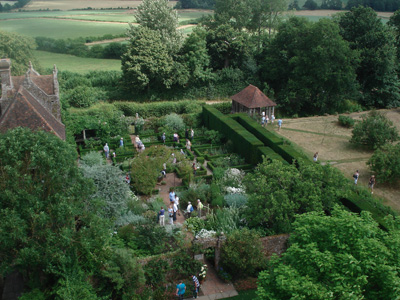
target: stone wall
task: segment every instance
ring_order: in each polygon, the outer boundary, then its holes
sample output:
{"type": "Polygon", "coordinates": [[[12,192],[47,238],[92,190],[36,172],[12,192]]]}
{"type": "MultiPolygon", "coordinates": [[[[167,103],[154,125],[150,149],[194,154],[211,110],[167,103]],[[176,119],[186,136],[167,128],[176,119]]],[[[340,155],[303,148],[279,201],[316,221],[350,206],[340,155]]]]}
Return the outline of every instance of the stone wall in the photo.
{"type": "Polygon", "coordinates": [[[288,243],[287,242],[290,235],[288,234],[280,234],[282,235],[277,235],[265,237],[261,238],[261,239],[263,246],[263,252],[264,254],[268,259],[274,254],[280,255],[286,251],[288,247],[288,243]]]}

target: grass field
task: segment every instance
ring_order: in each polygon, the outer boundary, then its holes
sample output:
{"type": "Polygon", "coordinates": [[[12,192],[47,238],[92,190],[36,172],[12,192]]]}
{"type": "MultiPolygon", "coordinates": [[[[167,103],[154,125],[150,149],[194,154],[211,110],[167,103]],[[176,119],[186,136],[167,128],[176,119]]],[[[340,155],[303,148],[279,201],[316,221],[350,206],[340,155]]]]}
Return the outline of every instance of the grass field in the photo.
{"type": "MultiPolygon", "coordinates": [[[[352,134],[350,129],[339,126],[337,120],[339,116],[321,116],[315,117],[292,119],[284,119],[282,129],[279,133],[304,149],[304,151],[311,158],[314,152],[319,152],[318,160],[323,163],[329,163],[342,171],[349,180],[352,180],[352,174],[358,169],[360,173],[359,185],[366,187],[371,173],[366,163],[374,152],[356,147],[349,143],[352,134]]],[[[400,213],[400,187],[383,185],[377,182],[376,188],[373,193],[385,199],[385,203],[400,213]]],[[[391,110],[382,110],[400,131],[400,109],[395,109],[391,110]]],[[[359,121],[364,113],[349,114],[353,118],[359,121]]]]}
{"type": "Polygon", "coordinates": [[[105,34],[124,34],[128,26],[127,24],[111,23],[85,22],[70,20],[42,19],[19,19],[17,20],[4,20],[0,21],[0,28],[5,31],[18,33],[24,35],[32,37],[43,36],[53,38],[72,38],[94,36],[101,36],[105,34]]]}
{"type": "Polygon", "coordinates": [[[83,58],[70,55],[53,53],[42,51],[34,51],[34,54],[37,59],[42,67],[46,69],[52,69],[54,64],[56,64],[58,70],[63,71],[69,71],[83,74],[92,71],[121,71],[121,60],[105,59],[83,58]]]}
{"type": "Polygon", "coordinates": [[[241,291],[237,292],[240,294],[237,296],[231,297],[226,299],[237,300],[253,300],[257,297],[256,292],[256,290],[249,290],[245,291],[241,291]]]}

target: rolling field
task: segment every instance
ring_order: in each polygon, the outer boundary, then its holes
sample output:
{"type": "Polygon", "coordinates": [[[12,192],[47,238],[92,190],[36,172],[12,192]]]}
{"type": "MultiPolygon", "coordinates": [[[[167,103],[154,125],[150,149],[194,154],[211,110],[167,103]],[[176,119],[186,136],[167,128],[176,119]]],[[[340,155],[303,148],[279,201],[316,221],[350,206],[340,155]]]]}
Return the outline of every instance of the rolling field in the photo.
{"type": "Polygon", "coordinates": [[[60,54],[42,51],[34,51],[34,54],[41,66],[45,69],[52,69],[54,64],[56,64],[58,70],[63,71],[69,71],[78,73],[82,74],[86,73],[90,71],[121,71],[121,61],[112,59],[105,59],[83,58],[65,54],[60,54]]]}
{"type": "Polygon", "coordinates": [[[129,24],[92,22],[86,22],[71,20],[41,19],[13,19],[9,20],[4,20],[0,21],[0,28],[4,31],[13,32],[31,37],[43,36],[57,39],[96,36],[101,36],[107,34],[113,34],[113,35],[126,33],[125,32],[129,24]]]}

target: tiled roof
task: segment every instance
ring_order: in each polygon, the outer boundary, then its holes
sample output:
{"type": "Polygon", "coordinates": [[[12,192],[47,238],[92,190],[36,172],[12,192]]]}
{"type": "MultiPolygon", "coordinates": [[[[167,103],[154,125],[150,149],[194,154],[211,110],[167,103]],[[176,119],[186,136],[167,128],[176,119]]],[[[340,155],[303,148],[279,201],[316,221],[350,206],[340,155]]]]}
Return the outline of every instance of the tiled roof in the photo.
{"type": "Polygon", "coordinates": [[[248,108],[258,108],[276,106],[276,103],[270,99],[262,92],[256,87],[252,85],[250,85],[244,89],[240,92],[231,97],[231,99],[243,105],[248,108]]]}
{"type": "Polygon", "coordinates": [[[54,88],[53,79],[52,75],[42,75],[40,76],[31,76],[31,79],[35,85],[36,85],[41,89],[48,95],[54,95],[54,88]]]}
{"type": "Polygon", "coordinates": [[[61,139],[65,140],[65,126],[59,121],[49,112],[22,86],[20,86],[15,98],[0,118],[0,131],[5,132],[8,128],[23,127],[27,127],[33,130],[36,130],[41,128],[45,130],[53,133],[61,139]]]}

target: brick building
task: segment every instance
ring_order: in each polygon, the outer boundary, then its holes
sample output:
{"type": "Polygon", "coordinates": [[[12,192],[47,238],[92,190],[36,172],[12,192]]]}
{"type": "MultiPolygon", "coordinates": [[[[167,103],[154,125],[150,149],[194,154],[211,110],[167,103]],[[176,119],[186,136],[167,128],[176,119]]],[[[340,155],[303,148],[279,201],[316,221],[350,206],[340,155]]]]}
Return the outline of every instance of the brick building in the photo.
{"type": "Polygon", "coordinates": [[[21,76],[11,76],[11,63],[10,59],[0,59],[1,96],[0,101],[0,132],[5,132],[9,129],[17,127],[27,127],[33,130],[42,129],[52,133],[65,141],[65,127],[61,120],[59,90],[59,86],[57,76],[57,70],[54,65],[53,75],[41,75],[34,70],[31,63],[25,75],[21,76]]]}

